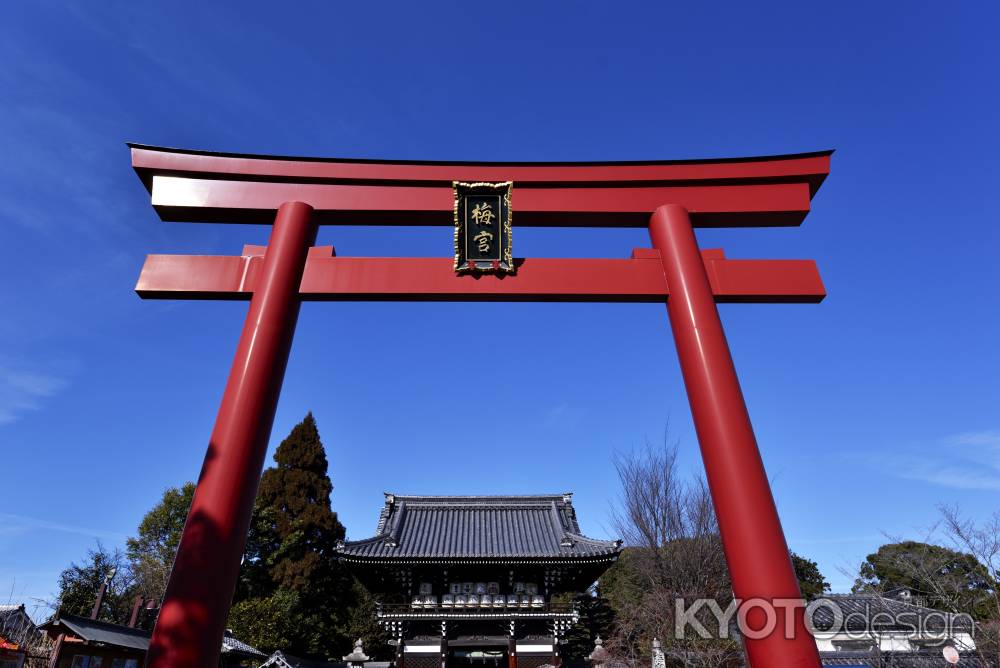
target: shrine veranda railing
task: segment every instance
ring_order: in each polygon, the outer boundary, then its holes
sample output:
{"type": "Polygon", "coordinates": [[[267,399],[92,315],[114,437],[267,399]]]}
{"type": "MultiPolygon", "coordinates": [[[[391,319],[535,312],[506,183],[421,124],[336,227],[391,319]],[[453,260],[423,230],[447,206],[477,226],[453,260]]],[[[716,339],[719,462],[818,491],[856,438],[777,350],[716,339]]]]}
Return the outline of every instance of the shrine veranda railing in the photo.
{"type": "Polygon", "coordinates": [[[541,606],[526,608],[484,608],[435,606],[416,609],[410,605],[400,604],[384,604],[376,606],[376,613],[379,618],[413,620],[432,620],[436,619],[449,620],[502,620],[507,619],[522,620],[559,618],[575,620],[580,615],[572,604],[561,604],[547,603],[541,606]]]}

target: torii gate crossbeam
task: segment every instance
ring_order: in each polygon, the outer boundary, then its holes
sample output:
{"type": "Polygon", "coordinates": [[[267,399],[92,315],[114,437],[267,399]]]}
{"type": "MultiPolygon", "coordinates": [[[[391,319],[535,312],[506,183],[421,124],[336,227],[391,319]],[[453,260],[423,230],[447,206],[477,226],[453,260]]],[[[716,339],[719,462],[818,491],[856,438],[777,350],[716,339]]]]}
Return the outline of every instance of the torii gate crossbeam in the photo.
{"type": "MultiPolygon", "coordinates": [[[[251,299],[248,313],[147,658],[148,667],[215,666],[300,305],[303,300],[394,300],[666,302],[736,597],[745,600],[800,599],[799,590],[715,302],[817,302],[826,295],[814,262],[790,260],[729,260],[719,251],[699,251],[692,228],[699,226],[796,225],[804,219],[810,200],[828,173],[830,152],[753,159],[634,163],[419,163],[281,158],[196,152],[132,146],[133,165],[150,192],[155,209],[167,221],[274,222],[267,248],[247,246],[241,256],[149,256],[136,289],[143,298],[251,299]],[[635,249],[628,260],[519,259],[516,275],[456,276],[450,258],[335,258],[332,247],[313,247],[318,224],[452,224],[452,180],[514,180],[513,206],[515,225],[602,226],[649,226],[652,249],[635,249]]],[[[773,633],[744,635],[744,645],[750,666],[820,666],[815,644],[805,627],[802,610],[778,606],[773,633]]],[[[750,630],[761,629],[768,620],[759,608],[744,621],[750,630]]]]}

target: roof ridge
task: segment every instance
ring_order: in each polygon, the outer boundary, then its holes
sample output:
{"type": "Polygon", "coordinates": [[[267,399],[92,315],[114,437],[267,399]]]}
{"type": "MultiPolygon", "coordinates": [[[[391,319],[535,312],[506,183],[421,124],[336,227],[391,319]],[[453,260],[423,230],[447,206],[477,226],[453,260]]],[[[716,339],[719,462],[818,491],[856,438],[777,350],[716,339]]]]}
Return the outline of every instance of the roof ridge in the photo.
{"type": "Polygon", "coordinates": [[[127,148],[140,150],[204,156],[284,161],[347,163],[360,164],[384,164],[450,166],[581,166],[645,166],[723,164],[751,162],[766,162],[821,157],[832,155],[836,149],[763,155],[711,158],[654,159],[595,161],[480,161],[458,160],[426,160],[375,158],[309,156],[297,156],[217,151],[158,146],[136,142],[126,142],[127,148]]]}
{"type": "Polygon", "coordinates": [[[845,599],[869,599],[888,602],[892,604],[911,607],[920,610],[925,610],[942,613],[948,616],[958,616],[965,613],[956,613],[949,611],[909,602],[875,593],[850,593],[846,594],[828,594],[822,598],[845,599]]]}
{"type": "Polygon", "coordinates": [[[411,499],[416,498],[439,499],[501,499],[508,498],[517,499],[540,498],[563,498],[573,495],[569,492],[557,493],[527,494],[492,494],[488,495],[480,494],[458,495],[409,494],[401,494],[386,492],[385,495],[398,499],[411,499]]]}
{"type": "Polygon", "coordinates": [[[581,542],[585,542],[604,545],[611,544],[622,544],[622,539],[606,539],[594,538],[578,532],[569,531],[565,531],[566,535],[571,537],[575,540],[581,542]]]}
{"type": "Polygon", "coordinates": [[[622,541],[591,538],[583,535],[577,520],[570,493],[534,495],[403,495],[387,492],[375,536],[338,543],[336,550],[339,555],[366,558],[407,559],[414,558],[502,559],[515,558],[593,559],[616,555],[621,549],[622,541]]]}
{"type": "Polygon", "coordinates": [[[85,625],[93,625],[113,628],[122,632],[146,636],[150,636],[151,632],[138,628],[97,619],[75,615],[68,613],[59,613],[52,620],[69,620],[75,623],[82,623],[85,625]]]}

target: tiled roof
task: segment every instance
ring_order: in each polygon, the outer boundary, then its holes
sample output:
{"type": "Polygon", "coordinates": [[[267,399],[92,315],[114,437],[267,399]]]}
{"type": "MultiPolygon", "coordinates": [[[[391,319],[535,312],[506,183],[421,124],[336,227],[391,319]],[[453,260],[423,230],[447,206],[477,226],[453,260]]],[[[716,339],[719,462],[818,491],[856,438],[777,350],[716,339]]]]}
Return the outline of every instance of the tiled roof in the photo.
{"type": "Polygon", "coordinates": [[[42,630],[56,629],[60,632],[68,632],[88,642],[97,642],[118,647],[129,648],[144,651],[148,649],[150,638],[149,632],[137,629],[67,614],[62,614],[42,625],[42,630]]]}
{"type": "Polygon", "coordinates": [[[606,541],[587,538],[581,534],[570,494],[522,496],[404,496],[387,494],[375,535],[368,539],[348,542],[338,547],[339,554],[350,559],[463,559],[467,558],[528,559],[599,558],[616,555],[620,550],[620,541],[606,541]]]}
{"type": "Polygon", "coordinates": [[[927,651],[917,652],[889,652],[842,651],[838,652],[820,652],[822,666],[837,666],[865,668],[950,668],[954,666],[961,668],[989,668],[975,652],[962,652],[958,664],[951,664],[946,661],[940,651],[934,652],[927,651]]]}
{"type": "MultiPolygon", "coordinates": [[[[273,653],[259,668],[348,668],[348,663],[341,661],[331,661],[311,660],[303,659],[290,655],[278,650],[273,653]]],[[[370,661],[366,666],[371,665],[370,661]]]]}
{"type": "Polygon", "coordinates": [[[17,644],[22,644],[29,642],[41,633],[26,612],[23,604],[6,605],[0,605],[0,643],[5,642],[17,644]]]}
{"type": "Polygon", "coordinates": [[[222,651],[227,652],[262,658],[267,655],[248,644],[236,638],[227,631],[222,640],[222,651]]]}
{"type": "MultiPolygon", "coordinates": [[[[848,595],[830,595],[823,598],[840,610],[843,626],[850,631],[860,631],[870,628],[880,631],[895,629],[907,630],[914,625],[928,631],[970,632],[974,623],[967,615],[953,615],[949,613],[871,594],[850,594],[848,595]]],[[[813,625],[819,631],[830,630],[836,623],[836,612],[829,606],[825,604],[815,606],[813,614],[813,625]]]]}
{"type": "Polygon", "coordinates": [[[26,612],[24,604],[5,604],[0,606],[0,627],[5,627],[9,625],[15,625],[19,626],[26,625],[35,626],[26,612]]]}
{"type": "MultiPolygon", "coordinates": [[[[86,641],[139,650],[145,652],[148,648],[150,640],[150,632],[143,630],[68,614],[61,614],[42,625],[41,629],[66,631],[86,641]]],[[[222,640],[222,651],[263,658],[265,654],[227,633],[222,640]]]]}

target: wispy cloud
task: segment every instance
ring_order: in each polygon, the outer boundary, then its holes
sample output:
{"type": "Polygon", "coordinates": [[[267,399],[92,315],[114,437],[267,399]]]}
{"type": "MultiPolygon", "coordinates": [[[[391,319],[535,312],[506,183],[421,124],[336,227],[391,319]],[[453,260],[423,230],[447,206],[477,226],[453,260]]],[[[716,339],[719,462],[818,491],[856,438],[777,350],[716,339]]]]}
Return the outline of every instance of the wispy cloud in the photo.
{"type": "Polygon", "coordinates": [[[1000,430],[984,430],[953,434],[933,443],[914,446],[896,454],[892,459],[881,460],[880,464],[886,472],[901,478],[916,480],[958,489],[1000,491],[1000,430]]]}
{"type": "Polygon", "coordinates": [[[4,62],[17,62],[19,67],[0,70],[0,87],[11,92],[9,103],[0,106],[0,135],[5,136],[4,159],[0,165],[0,223],[16,225],[48,238],[59,238],[64,244],[67,228],[96,240],[112,233],[116,237],[134,233],[134,218],[139,200],[130,200],[118,194],[120,176],[115,169],[127,154],[120,135],[121,128],[131,126],[132,120],[122,105],[111,102],[107,82],[76,60],[61,58],[38,46],[28,35],[20,34],[0,42],[0,58],[4,62]]]}
{"type": "Polygon", "coordinates": [[[99,528],[85,527],[14,514],[0,513],[0,524],[3,528],[3,533],[7,535],[23,534],[35,531],[49,531],[74,534],[97,538],[104,538],[118,542],[124,541],[127,536],[120,532],[99,528]]]}
{"type": "Polygon", "coordinates": [[[67,386],[66,378],[51,372],[10,366],[0,363],[0,425],[14,422],[26,412],[39,409],[43,400],[56,394],[67,386]]]}
{"type": "Polygon", "coordinates": [[[885,536],[877,535],[864,535],[860,536],[834,536],[815,538],[806,538],[790,536],[788,540],[789,544],[815,544],[819,545],[830,544],[830,545],[837,544],[866,543],[881,540],[885,536]]]}
{"type": "Polygon", "coordinates": [[[542,423],[546,426],[552,426],[561,423],[566,417],[571,408],[567,402],[560,402],[545,411],[542,423]]]}

